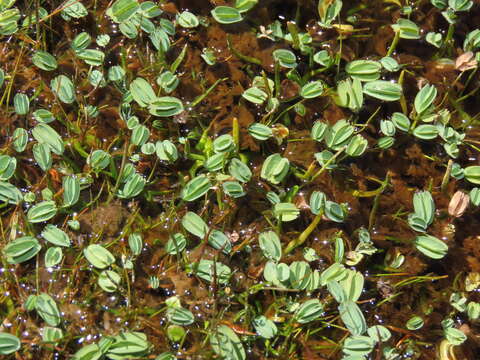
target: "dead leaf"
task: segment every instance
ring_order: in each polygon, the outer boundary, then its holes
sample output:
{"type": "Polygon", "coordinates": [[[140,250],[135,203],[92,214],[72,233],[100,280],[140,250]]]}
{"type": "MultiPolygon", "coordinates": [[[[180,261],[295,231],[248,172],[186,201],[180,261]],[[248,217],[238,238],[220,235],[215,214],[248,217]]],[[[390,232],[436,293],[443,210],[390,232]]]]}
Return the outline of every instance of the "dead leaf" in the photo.
{"type": "Polygon", "coordinates": [[[451,200],[450,201],[448,208],[448,212],[450,216],[459,217],[461,217],[465,211],[468,205],[470,200],[469,195],[461,191],[457,191],[453,196],[451,200]]]}
{"type": "Polygon", "coordinates": [[[463,72],[477,67],[477,61],[473,52],[469,51],[464,53],[457,58],[455,62],[455,68],[460,71],[463,72]]]}

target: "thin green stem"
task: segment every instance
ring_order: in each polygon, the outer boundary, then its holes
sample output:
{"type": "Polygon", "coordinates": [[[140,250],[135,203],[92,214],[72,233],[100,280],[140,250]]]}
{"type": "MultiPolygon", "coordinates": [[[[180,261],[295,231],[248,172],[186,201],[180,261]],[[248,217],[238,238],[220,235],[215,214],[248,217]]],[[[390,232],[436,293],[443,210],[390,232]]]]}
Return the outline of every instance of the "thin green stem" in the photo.
{"type": "Polygon", "coordinates": [[[448,162],[447,166],[446,171],[442,179],[441,187],[441,191],[442,193],[446,193],[446,192],[450,177],[453,164],[453,160],[451,158],[448,162]]]}
{"type": "Polygon", "coordinates": [[[128,152],[129,144],[127,140],[124,145],[124,152],[123,152],[121,165],[116,181],[114,188],[110,193],[107,202],[107,204],[111,202],[111,201],[115,195],[119,187],[123,173],[123,172],[128,154],[128,152]]]}
{"type": "Polygon", "coordinates": [[[329,165],[335,161],[337,157],[345,151],[346,147],[343,147],[335,153],[331,158],[327,160],[320,170],[312,177],[310,181],[312,181],[322,174],[327,168],[329,165]]]}
{"type": "Polygon", "coordinates": [[[289,243],[284,251],[284,255],[289,253],[296,248],[304,243],[310,235],[315,229],[318,225],[323,215],[323,210],[321,210],[316,216],[307,228],[301,233],[299,237],[289,242],[289,243]]]}
{"type": "Polygon", "coordinates": [[[224,81],[228,79],[229,78],[221,78],[223,79],[219,79],[211,86],[202,94],[195,98],[193,102],[190,105],[192,108],[199,104],[202,101],[210,94],[219,83],[224,81]]]}
{"type": "Polygon", "coordinates": [[[400,38],[400,32],[396,30],[394,38],[391,45],[390,46],[386,55],[387,57],[392,55],[397,45],[400,38]]]}
{"type": "Polygon", "coordinates": [[[374,225],[375,221],[376,214],[379,204],[380,197],[384,190],[385,190],[389,183],[390,177],[390,173],[387,172],[387,173],[386,177],[379,190],[380,190],[375,196],[373,204],[371,211],[369,215],[369,220],[368,231],[371,231],[374,225]]]}
{"type": "Polygon", "coordinates": [[[444,44],[440,52],[440,53],[442,57],[445,53],[446,51],[448,54],[450,53],[453,46],[453,37],[455,28],[454,24],[450,24],[448,29],[447,34],[445,39],[444,44]]]}

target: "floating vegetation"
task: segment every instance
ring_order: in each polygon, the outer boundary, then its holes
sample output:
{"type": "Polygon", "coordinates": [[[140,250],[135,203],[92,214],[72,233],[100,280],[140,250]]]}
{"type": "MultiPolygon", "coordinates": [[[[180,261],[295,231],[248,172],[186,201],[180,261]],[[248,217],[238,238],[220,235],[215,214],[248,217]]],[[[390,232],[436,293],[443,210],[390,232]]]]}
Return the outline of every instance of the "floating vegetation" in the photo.
{"type": "Polygon", "coordinates": [[[0,0],[0,259],[0,354],[6,359],[156,359],[389,359],[480,359],[480,231],[479,96],[480,4],[472,0],[377,1],[305,0],[177,0],[173,1],[111,0],[26,1],[0,0]]]}

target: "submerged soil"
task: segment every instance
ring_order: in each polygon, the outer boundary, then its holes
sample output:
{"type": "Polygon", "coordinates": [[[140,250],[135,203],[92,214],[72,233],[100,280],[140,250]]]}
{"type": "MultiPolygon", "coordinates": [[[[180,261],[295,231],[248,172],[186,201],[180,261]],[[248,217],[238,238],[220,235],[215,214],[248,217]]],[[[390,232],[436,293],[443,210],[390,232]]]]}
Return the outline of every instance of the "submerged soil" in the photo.
{"type": "MultiPolygon", "coordinates": [[[[289,111],[277,121],[289,130],[286,139],[260,142],[249,134],[248,127],[266,115],[260,107],[241,99],[242,93],[251,86],[252,77],[263,72],[271,79],[276,74],[272,51],[291,46],[286,42],[257,37],[253,30],[277,21],[293,21],[311,35],[316,48],[340,53],[342,61],[384,58],[395,35],[390,26],[402,15],[394,2],[373,1],[345,2],[340,17],[355,16],[355,31],[341,36],[336,29],[319,28],[316,1],[264,0],[246,14],[246,20],[238,24],[220,25],[211,18],[210,9],[228,2],[180,0],[160,3],[164,17],[174,21],[176,13],[187,9],[211,24],[193,29],[178,28],[165,62],[172,63],[186,45],[187,53],[178,70],[180,83],[171,95],[189,104],[216,84],[199,104],[172,118],[156,119],[140,108],[135,115],[151,130],[151,141],[191,136],[192,149],[205,128],[211,138],[231,132],[236,121],[239,128],[239,150],[246,155],[254,177],[245,187],[246,197],[202,200],[189,203],[180,200],[179,193],[196,161],[186,158],[171,164],[143,155],[134,168],[149,179],[148,193],[129,200],[111,200],[109,196],[115,184],[107,174],[92,174],[92,185],[81,193],[81,204],[74,208],[74,213],[62,212],[49,222],[64,228],[67,220],[78,219],[80,230],[67,230],[72,242],[60,267],[45,269],[42,257],[17,265],[4,264],[0,278],[1,329],[19,335],[23,346],[14,359],[69,359],[81,346],[127,329],[144,332],[153,346],[153,355],[171,350],[180,359],[208,359],[216,356],[206,341],[206,324],[227,324],[241,337],[249,359],[283,358],[320,360],[342,358],[341,343],[349,334],[338,317],[337,305],[324,287],[312,292],[255,289],[264,282],[263,271],[266,262],[258,243],[258,233],[271,228],[271,205],[264,195],[269,191],[286,192],[301,185],[291,202],[305,206],[312,191],[321,190],[331,201],[348,204],[348,218],[342,224],[323,219],[303,245],[281,259],[287,264],[303,259],[303,247],[312,247],[319,258],[309,264],[321,272],[335,261],[333,238],[341,230],[347,252],[354,250],[358,242],[356,229],[368,227],[377,252],[353,267],[365,276],[364,291],[358,303],[369,325],[382,324],[393,333],[388,343],[407,359],[434,359],[444,338],[441,321],[452,315],[456,326],[467,335],[467,340],[453,350],[456,359],[480,359],[480,325],[463,313],[455,312],[449,301],[452,292],[461,292],[471,301],[480,301],[478,291],[465,292],[464,277],[480,270],[479,208],[471,206],[458,218],[448,213],[449,202],[457,190],[469,191],[472,186],[464,180],[451,178],[443,192],[441,188],[448,158],[439,141],[424,141],[405,133],[395,135],[395,146],[385,151],[374,146],[380,135],[378,122],[402,108],[399,102],[383,103],[367,99],[358,114],[338,105],[329,95],[303,102],[305,114],[289,111]],[[272,185],[260,177],[260,169],[267,155],[279,153],[288,158],[293,167],[305,171],[324,147],[310,138],[311,125],[318,120],[331,124],[352,117],[357,124],[363,124],[380,108],[362,134],[371,145],[362,157],[344,159],[334,171],[326,171],[309,183],[290,175],[281,185],[272,185]],[[118,259],[129,256],[127,234],[139,231],[145,245],[119,291],[110,294],[98,287],[91,268],[81,254],[87,243],[104,244],[118,259]],[[412,242],[416,235],[407,223],[407,215],[413,211],[412,196],[418,190],[431,190],[436,208],[435,220],[428,232],[448,244],[448,254],[441,260],[430,259],[416,250],[412,242]],[[229,256],[190,236],[186,252],[180,256],[169,255],[164,248],[171,234],[183,231],[180,221],[187,211],[197,212],[213,228],[225,232],[234,246],[229,256]],[[40,332],[45,323],[23,305],[29,295],[46,292],[55,298],[61,311],[65,337],[53,348],[43,347],[40,332]],[[171,342],[167,335],[168,322],[165,313],[165,299],[177,294],[184,305],[196,318],[182,343],[171,342]],[[232,280],[225,286],[211,284],[187,271],[185,266],[202,258],[218,260],[232,269],[232,280]],[[324,304],[324,318],[309,325],[291,324],[293,332],[282,327],[291,317],[285,304],[319,298],[324,304]],[[281,331],[270,344],[256,335],[250,320],[260,314],[275,320],[281,331]],[[404,324],[415,314],[426,320],[420,331],[409,331],[404,324]],[[200,57],[204,48],[212,49],[218,61],[210,66],[200,57]],[[385,257],[403,255],[405,260],[397,270],[387,265],[385,257]],[[388,176],[389,182],[380,196],[359,196],[377,188],[388,176]],[[157,277],[160,285],[152,289],[150,278],[157,277]]],[[[90,67],[78,59],[70,48],[71,39],[84,30],[94,38],[101,33],[110,34],[104,68],[123,63],[131,80],[140,75],[154,85],[162,66],[145,34],[128,40],[105,13],[108,1],[82,1],[90,15],[66,22],[57,14],[39,25],[40,35],[34,32],[21,36],[3,37],[0,43],[0,67],[13,78],[10,93],[22,92],[32,96],[36,89],[43,88],[30,107],[50,109],[59,120],[51,124],[66,142],[65,159],[57,159],[51,171],[43,172],[34,161],[30,144],[22,154],[9,150],[13,131],[18,127],[31,128],[37,123],[33,116],[18,116],[13,110],[13,95],[4,99],[0,111],[0,141],[3,151],[18,159],[14,185],[41,198],[40,191],[47,187],[56,195],[62,190],[62,177],[72,171],[78,174],[90,171],[83,154],[98,149],[106,150],[120,161],[130,134],[118,111],[123,95],[112,83],[95,90],[86,79],[90,67]],[[48,87],[52,77],[65,73],[75,80],[78,103],[99,107],[98,117],[84,117],[78,106],[59,103],[48,87]],[[30,54],[41,46],[56,57],[59,69],[52,73],[33,67],[30,54]]],[[[403,82],[405,104],[412,104],[420,81],[434,84],[452,115],[451,123],[464,130],[471,146],[463,146],[455,162],[462,166],[478,164],[478,90],[480,79],[476,71],[460,77],[453,61],[462,54],[462,39],[479,24],[480,8],[477,2],[455,27],[453,47],[441,57],[454,60],[446,65],[433,45],[401,39],[392,57],[405,67],[403,82]],[[473,91],[473,95],[460,103],[453,100],[473,91]]],[[[2,242],[6,245],[12,233],[40,233],[43,226],[26,223],[26,207],[5,206],[1,211],[2,242]]],[[[427,1],[416,2],[411,17],[423,32],[445,32],[448,26],[440,12],[427,1]]],[[[315,217],[306,206],[295,221],[282,223],[280,237],[283,248],[309,225],[315,217]]],[[[298,100],[300,85],[282,75],[280,96],[282,111],[298,100]]],[[[333,88],[344,74],[321,72],[315,77],[333,88]]],[[[308,72],[309,63],[299,57],[298,73],[308,72]]],[[[41,4],[50,13],[59,5],[53,0],[41,4]]],[[[18,2],[23,13],[30,12],[34,4],[18,2]]],[[[371,359],[381,359],[381,345],[371,353],[371,359]]]]}

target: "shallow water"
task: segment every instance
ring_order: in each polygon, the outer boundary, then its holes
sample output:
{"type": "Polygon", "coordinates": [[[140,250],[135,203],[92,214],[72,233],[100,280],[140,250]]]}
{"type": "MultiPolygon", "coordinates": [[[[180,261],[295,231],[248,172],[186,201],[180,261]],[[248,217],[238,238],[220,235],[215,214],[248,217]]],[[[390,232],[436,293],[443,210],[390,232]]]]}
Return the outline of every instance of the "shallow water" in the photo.
{"type": "MultiPolygon", "coordinates": [[[[206,17],[211,25],[193,30],[178,28],[172,46],[163,59],[158,57],[145,34],[127,40],[105,13],[108,1],[82,1],[89,10],[88,17],[67,22],[57,15],[40,25],[41,35],[31,30],[28,41],[15,35],[0,39],[0,67],[8,74],[16,73],[10,93],[23,92],[29,95],[60,73],[75,79],[78,103],[98,106],[99,116],[84,118],[78,106],[59,103],[50,90],[44,91],[31,103],[31,108],[48,108],[58,116],[52,125],[67,143],[64,159],[55,159],[55,168],[46,174],[34,162],[31,145],[21,154],[14,154],[18,162],[14,183],[18,187],[38,194],[46,185],[56,194],[63,188],[60,178],[73,168],[77,174],[89,171],[78,147],[87,153],[95,149],[109,150],[119,164],[130,133],[118,112],[123,94],[113,85],[94,90],[86,78],[90,68],[69,49],[71,40],[84,30],[94,38],[102,32],[110,35],[104,68],[122,63],[128,71],[127,78],[143,77],[153,84],[165,65],[173,63],[185,45],[188,51],[179,69],[180,86],[171,94],[189,105],[218,80],[223,78],[199,104],[174,117],[157,120],[141,109],[135,113],[151,131],[150,142],[190,135],[192,149],[206,127],[211,137],[232,132],[234,120],[238,122],[240,137],[239,149],[248,157],[253,174],[244,197],[186,203],[177,196],[195,161],[184,159],[173,164],[160,163],[154,156],[144,156],[136,165],[136,170],[151,180],[147,194],[128,201],[109,201],[110,179],[107,175],[94,176],[90,189],[81,192],[82,204],[93,202],[90,207],[77,206],[80,231],[67,231],[74,245],[65,251],[62,265],[49,270],[43,266],[43,256],[14,267],[4,261],[0,281],[3,328],[21,337],[23,346],[16,359],[68,359],[81,345],[98,341],[100,336],[117,334],[121,328],[145,332],[154,347],[153,355],[172,350],[185,359],[207,359],[215,356],[205,340],[204,322],[230,325],[243,339],[248,359],[278,358],[301,359],[341,359],[341,348],[334,346],[349,335],[337,317],[336,303],[324,287],[310,293],[275,290],[252,290],[265,282],[262,273],[265,261],[258,244],[258,233],[271,228],[266,216],[272,207],[264,195],[271,190],[287,192],[295,186],[303,186],[293,199],[294,204],[304,204],[313,190],[320,190],[336,203],[348,203],[349,217],[343,224],[322,220],[304,245],[313,248],[320,257],[309,265],[321,272],[334,262],[333,235],[341,230],[348,252],[359,243],[355,231],[363,226],[371,228],[372,241],[379,251],[354,267],[365,275],[365,285],[359,304],[369,325],[382,324],[393,333],[388,343],[407,359],[434,359],[443,334],[440,322],[453,312],[456,325],[469,336],[465,343],[455,348],[456,359],[479,359],[478,322],[469,320],[465,313],[454,313],[448,299],[453,291],[464,291],[463,278],[470,272],[480,272],[479,209],[472,206],[458,219],[448,215],[448,204],[455,191],[473,187],[467,181],[451,178],[444,193],[440,189],[448,157],[438,141],[421,141],[408,134],[396,134],[394,147],[385,151],[373,147],[380,136],[378,122],[402,108],[399,102],[381,103],[368,97],[358,114],[338,106],[328,96],[304,101],[306,112],[303,116],[291,111],[277,120],[290,132],[280,145],[273,139],[261,144],[249,135],[247,128],[265,115],[262,108],[241,99],[242,92],[250,86],[252,74],[276,75],[272,50],[289,47],[288,42],[258,39],[251,30],[276,21],[295,21],[300,29],[307,29],[317,50],[339,51],[344,62],[360,58],[377,59],[384,57],[395,34],[390,26],[400,15],[398,6],[384,1],[345,2],[341,17],[355,16],[355,31],[340,39],[336,30],[319,28],[316,2],[263,0],[237,25],[220,25],[211,19],[210,10],[225,1],[175,1],[162,3],[163,17],[173,20],[177,11],[187,10],[206,17]],[[271,185],[259,176],[266,155],[281,152],[296,168],[306,170],[314,160],[313,153],[323,150],[323,146],[309,137],[313,122],[319,119],[330,124],[349,117],[361,127],[380,105],[380,110],[362,134],[372,146],[362,157],[344,159],[336,171],[326,172],[308,184],[291,175],[282,185],[271,185]],[[134,262],[134,269],[125,273],[122,290],[112,293],[102,291],[80,251],[91,242],[104,244],[118,257],[129,254],[126,234],[140,230],[144,241],[143,251],[134,262]],[[429,188],[435,201],[436,215],[429,233],[443,240],[449,248],[447,257],[438,261],[422,256],[411,244],[416,234],[406,221],[415,191],[429,188]],[[276,320],[279,327],[290,318],[284,306],[287,302],[302,301],[318,297],[324,304],[325,317],[293,336],[284,328],[270,345],[254,335],[251,321],[256,312],[276,320]],[[191,237],[186,252],[178,257],[166,254],[164,246],[171,234],[182,231],[180,220],[188,210],[200,214],[211,226],[228,234],[235,250],[228,256],[191,237]],[[42,319],[21,307],[29,295],[44,291],[54,297],[62,311],[64,338],[54,350],[41,345],[42,319]],[[182,344],[170,343],[166,334],[168,321],[163,310],[166,298],[177,294],[196,319],[182,344]],[[234,274],[228,286],[212,285],[187,272],[184,265],[201,259],[215,259],[229,266],[234,274]],[[29,55],[36,46],[55,55],[60,67],[52,73],[33,67],[29,55]],[[380,195],[373,219],[371,214],[375,196],[361,197],[358,193],[377,189],[388,173],[390,183],[380,195]],[[385,266],[385,254],[401,254],[406,258],[399,270],[385,266]],[[404,323],[414,315],[422,315],[426,323],[420,331],[407,330],[404,323]],[[200,56],[204,48],[213,49],[218,63],[209,67],[200,56]],[[234,52],[259,60],[260,65],[236,57],[234,52]],[[152,290],[148,278],[156,275],[160,286],[152,290]],[[404,285],[404,280],[424,275],[421,281],[404,285]]],[[[453,65],[440,63],[437,50],[425,42],[401,40],[392,56],[409,70],[402,81],[406,104],[412,104],[420,81],[424,79],[438,88],[438,99],[447,98],[445,107],[452,111],[451,125],[466,127],[466,140],[478,141],[479,97],[475,94],[457,106],[447,99],[460,97],[478,87],[478,73],[455,80],[459,73],[453,65]]],[[[37,123],[31,114],[22,117],[12,112],[13,94],[0,107],[0,144],[6,153],[15,127],[31,128],[37,123]]],[[[18,223],[18,233],[40,233],[44,224],[27,224],[24,214],[27,208],[7,206],[1,209],[2,241],[7,242],[14,226],[18,223]]],[[[426,32],[447,30],[448,24],[428,1],[417,3],[411,18],[426,32]]],[[[452,60],[461,54],[462,39],[479,24],[480,8],[477,3],[455,28],[452,60]]],[[[284,247],[310,224],[315,216],[304,209],[296,221],[282,223],[280,239],[284,247]]],[[[299,85],[282,76],[279,113],[298,100],[299,85]]],[[[462,166],[478,164],[478,150],[464,145],[456,162],[462,166]]],[[[346,74],[333,71],[316,76],[332,88],[346,74]]],[[[303,259],[302,246],[281,259],[288,264],[303,259]]],[[[49,222],[61,226],[70,218],[65,211],[49,222]]],[[[309,63],[302,57],[297,69],[302,76],[309,71],[309,63]]],[[[478,290],[466,293],[469,301],[480,301],[478,290]]],[[[50,13],[58,4],[51,1],[42,4],[50,13]]],[[[372,352],[370,359],[380,359],[380,346],[372,352]]],[[[26,13],[32,10],[19,2],[18,6],[26,13]]],[[[397,79],[399,74],[385,76],[397,79]]]]}

